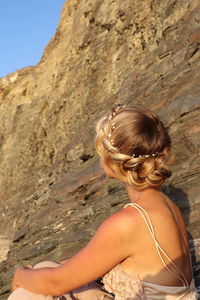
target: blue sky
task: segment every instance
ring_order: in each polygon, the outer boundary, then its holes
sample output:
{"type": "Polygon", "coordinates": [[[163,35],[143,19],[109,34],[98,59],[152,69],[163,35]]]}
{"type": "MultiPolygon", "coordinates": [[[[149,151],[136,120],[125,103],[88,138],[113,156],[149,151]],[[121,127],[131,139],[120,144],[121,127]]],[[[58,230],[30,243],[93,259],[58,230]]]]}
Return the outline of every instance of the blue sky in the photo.
{"type": "Polygon", "coordinates": [[[66,0],[0,0],[0,77],[4,77],[9,73],[21,68],[37,64],[41,57],[44,49],[53,35],[55,34],[57,26],[59,22],[63,5],[66,0]]]}

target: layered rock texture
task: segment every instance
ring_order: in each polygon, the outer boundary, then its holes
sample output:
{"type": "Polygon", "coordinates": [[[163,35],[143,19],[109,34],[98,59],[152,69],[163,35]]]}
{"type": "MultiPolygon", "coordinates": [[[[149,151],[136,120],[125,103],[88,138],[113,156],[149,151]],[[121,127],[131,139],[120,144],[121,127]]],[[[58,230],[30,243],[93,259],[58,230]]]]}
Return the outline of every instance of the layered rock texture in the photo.
{"type": "Polygon", "coordinates": [[[173,169],[173,175],[165,189],[183,211],[190,235],[190,242],[193,255],[195,276],[198,284],[200,248],[200,173],[199,168],[200,124],[200,0],[168,0],[164,1],[152,0],[143,1],[129,0],[84,0],[68,0],[64,5],[59,26],[55,35],[46,48],[42,58],[38,65],[20,70],[0,80],[0,213],[1,217],[0,240],[0,253],[1,257],[0,272],[0,300],[7,299],[10,286],[10,279],[15,266],[38,262],[45,259],[60,260],[70,256],[83,246],[91,237],[100,223],[109,215],[123,206],[128,200],[123,188],[118,182],[108,180],[102,172],[94,148],[95,124],[97,119],[116,103],[144,106],[154,110],[159,114],[168,128],[172,138],[173,148],[176,163],[173,169]]]}

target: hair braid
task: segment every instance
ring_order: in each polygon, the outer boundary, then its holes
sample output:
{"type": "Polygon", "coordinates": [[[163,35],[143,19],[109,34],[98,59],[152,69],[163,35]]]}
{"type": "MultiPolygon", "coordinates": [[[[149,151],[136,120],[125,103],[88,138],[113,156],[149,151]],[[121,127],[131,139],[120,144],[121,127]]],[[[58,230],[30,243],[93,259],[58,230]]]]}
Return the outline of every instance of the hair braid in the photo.
{"type": "Polygon", "coordinates": [[[108,165],[116,174],[117,178],[134,186],[138,189],[142,189],[151,186],[158,186],[162,184],[168,176],[170,178],[171,173],[167,165],[169,157],[170,143],[170,139],[166,129],[158,117],[154,114],[151,111],[137,108],[128,108],[124,106],[118,105],[112,109],[108,115],[100,120],[97,125],[97,129],[96,146],[97,152],[105,161],[108,165]]]}

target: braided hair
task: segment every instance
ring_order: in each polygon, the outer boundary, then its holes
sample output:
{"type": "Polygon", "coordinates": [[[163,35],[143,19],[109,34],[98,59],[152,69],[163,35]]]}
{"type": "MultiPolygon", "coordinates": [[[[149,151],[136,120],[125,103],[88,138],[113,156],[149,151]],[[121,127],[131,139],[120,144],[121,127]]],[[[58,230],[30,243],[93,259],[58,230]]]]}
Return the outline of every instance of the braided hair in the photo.
{"type": "Polygon", "coordinates": [[[156,187],[161,185],[165,180],[167,178],[171,176],[171,172],[169,169],[168,164],[170,157],[170,148],[171,142],[167,130],[157,115],[147,109],[132,107],[128,107],[118,104],[104,117],[99,120],[96,129],[97,133],[96,140],[96,148],[97,152],[107,165],[115,174],[117,178],[138,190],[141,190],[148,187],[156,187]]]}

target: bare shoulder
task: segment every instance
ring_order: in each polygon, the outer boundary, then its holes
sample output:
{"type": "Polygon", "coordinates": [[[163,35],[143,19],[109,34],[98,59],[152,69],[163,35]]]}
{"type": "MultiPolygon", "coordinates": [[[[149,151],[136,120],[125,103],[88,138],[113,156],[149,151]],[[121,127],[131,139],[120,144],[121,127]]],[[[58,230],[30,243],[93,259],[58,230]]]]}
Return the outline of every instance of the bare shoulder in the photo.
{"type": "Polygon", "coordinates": [[[134,225],[134,218],[137,214],[137,210],[131,209],[130,210],[130,206],[126,206],[128,207],[123,208],[112,215],[107,219],[109,222],[113,222],[114,225],[115,221],[117,226],[117,223],[119,227],[123,229],[127,229],[127,227],[134,225]]]}
{"type": "Polygon", "coordinates": [[[110,233],[124,236],[128,235],[133,231],[134,225],[134,215],[138,214],[137,213],[137,212],[129,210],[128,208],[125,208],[118,211],[105,220],[101,225],[98,230],[99,231],[105,231],[107,235],[109,233],[110,233]]]}

